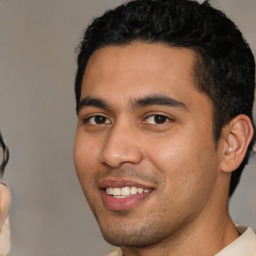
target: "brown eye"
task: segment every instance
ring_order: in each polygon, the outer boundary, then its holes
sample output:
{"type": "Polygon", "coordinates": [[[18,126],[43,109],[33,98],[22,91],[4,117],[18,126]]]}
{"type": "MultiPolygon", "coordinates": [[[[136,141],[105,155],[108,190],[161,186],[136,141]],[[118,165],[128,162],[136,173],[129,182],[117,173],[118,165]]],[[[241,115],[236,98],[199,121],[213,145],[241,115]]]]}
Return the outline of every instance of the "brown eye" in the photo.
{"type": "Polygon", "coordinates": [[[110,123],[110,120],[103,116],[97,115],[98,116],[93,116],[87,119],[88,123],[93,125],[108,124],[110,123]]]}
{"type": "Polygon", "coordinates": [[[146,121],[147,123],[156,125],[157,124],[164,124],[167,120],[168,122],[169,118],[163,115],[152,115],[150,116],[146,119],[146,121]]]}
{"type": "Polygon", "coordinates": [[[155,123],[160,124],[162,124],[166,122],[167,118],[167,117],[160,115],[155,115],[154,119],[155,123]]]}

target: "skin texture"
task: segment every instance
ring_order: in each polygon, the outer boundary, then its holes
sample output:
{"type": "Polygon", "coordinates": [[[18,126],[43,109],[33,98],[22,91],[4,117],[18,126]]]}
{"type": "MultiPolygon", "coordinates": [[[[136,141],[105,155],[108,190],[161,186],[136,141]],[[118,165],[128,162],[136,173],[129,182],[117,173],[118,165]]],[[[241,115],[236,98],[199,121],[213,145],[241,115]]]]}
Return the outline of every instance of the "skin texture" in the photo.
{"type": "Polygon", "coordinates": [[[213,106],[207,95],[200,93],[196,88],[193,70],[195,56],[192,50],[181,48],[173,48],[158,44],[135,43],[127,46],[110,46],[97,50],[91,57],[86,68],[82,86],[81,104],[74,150],[74,159],[78,177],[87,200],[98,221],[104,237],[109,243],[122,247],[123,252],[128,255],[213,255],[237,238],[238,234],[228,214],[228,191],[230,175],[244,155],[244,149],[248,144],[239,141],[238,133],[245,135],[244,141],[252,135],[250,123],[246,117],[242,116],[233,121],[223,129],[223,133],[217,145],[213,138],[213,125],[212,120],[213,106]],[[135,183],[142,187],[149,188],[150,192],[143,199],[127,204],[118,204],[111,208],[105,201],[101,189],[107,184],[115,184],[120,187],[135,183]],[[162,102],[164,97],[173,99],[171,103],[162,102]],[[235,154],[237,148],[241,149],[239,157],[235,154]],[[151,99],[160,98],[158,102],[151,99]],[[155,122],[160,119],[160,123],[155,122]]]}
{"type": "Polygon", "coordinates": [[[8,214],[9,209],[10,205],[10,194],[8,189],[4,184],[0,183],[0,228],[1,228],[8,214]]]}

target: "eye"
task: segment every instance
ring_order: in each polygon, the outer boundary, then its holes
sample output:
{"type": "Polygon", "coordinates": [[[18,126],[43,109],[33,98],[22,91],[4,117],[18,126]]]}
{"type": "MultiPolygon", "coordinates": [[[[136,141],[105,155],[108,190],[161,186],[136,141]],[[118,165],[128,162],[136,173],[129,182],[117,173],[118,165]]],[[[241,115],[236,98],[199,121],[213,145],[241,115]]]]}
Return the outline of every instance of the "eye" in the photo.
{"type": "Polygon", "coordinates": [[[155,114],[157,115],[152,115],[146,118],[147,119],[143,122],[145,123],[154,124],[154,125],[159,124],[163,124],[170,120],[171,119],[163,115],[155,114]]]}
{"type": "Polygon", "coordinates": [[[92,116],[86,119],[85,122],[86,123],[88,123],[92,125],[110,124],[111,123],[109,119],[105,117],[100,115],[95,115],[97,116],[92,116]]]}

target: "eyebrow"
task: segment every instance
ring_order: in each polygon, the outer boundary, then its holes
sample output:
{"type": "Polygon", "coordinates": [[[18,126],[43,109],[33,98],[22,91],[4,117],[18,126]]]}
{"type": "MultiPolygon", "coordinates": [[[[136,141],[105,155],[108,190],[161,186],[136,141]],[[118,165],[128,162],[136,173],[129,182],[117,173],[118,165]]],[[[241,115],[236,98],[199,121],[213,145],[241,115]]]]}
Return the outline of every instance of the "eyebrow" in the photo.
{"type": "Polygon", "coordinates": [[[85,107],[91,106],[94,107],[105,109],[110,109],[110,108],[105,101],[99,98],[86,97],[84,98],[79,102],[78,113],[79,113],[82,108],[85,107]]]}
{"type": "MultiPolygon", "coordinates": [[[[141,98],[132,100],[130,101],[130,105],[132,109],[137,109],[143,107],[151,106],[154,105],[169,106],[186,110],[188,109],[186,105],[183,103],[173,98],[165,96],[166,95],[150,95],[141,98]]],[[[103,99],[97,98],[93,98],[88,96],[84,98],[80,101],[78,109],[78,113],[84,107],[88,107],[90,106],[104,109],[108,110],[112,110],[112,109],[103,99]]]]}
{"type": "Polygon", "coordinates": [[[186,105],[183,103],[173,98],[163,95],[151,95],[149,96],[143,97],[136,100],[134,100],[131,102],[132,108],[147,107],[145,106],[157,105],[168,106],[180,108],[186,110],[188,109],[186,105]]]}

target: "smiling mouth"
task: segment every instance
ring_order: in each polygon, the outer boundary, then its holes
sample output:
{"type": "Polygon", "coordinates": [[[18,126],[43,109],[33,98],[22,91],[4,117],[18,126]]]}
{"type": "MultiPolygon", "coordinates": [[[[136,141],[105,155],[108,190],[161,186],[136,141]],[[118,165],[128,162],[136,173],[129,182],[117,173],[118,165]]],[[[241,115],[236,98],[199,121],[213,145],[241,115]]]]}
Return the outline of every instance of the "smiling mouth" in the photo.
{"type": "Polygon", "coordinates": [[[148,187],[132,181],[115,181],[109,180],[105,181],[101,184],[100,192],[101,190],[101,196],[103,204],[108,210],[115,211],[124,211],[129,210],[137,206],[146,200],[151,195],[155,188],[148,187]]]}
{"type": "Polygon", "coordinates": [[[145,184],[147,181],[141,182],[129,179],[117,179],[109,178],[103,180],[99,182],[98,187],[100,191],[101,197],[102,202],[105,208],[111,211],[126,211],[134,208],[141,204],[149,198],[151,197],[152,193],[155,189],[155,184],[145,184]]]}
{"type": "Polygon", "coordinates": [[[106,194],[115,198],[127,198],[137,194],[148,193],[152,190],[150,189],[146,189],[138,187],[136,187],[132,186],[132,187],[127,186],[125,187],[119,188],[115,187],[111,187],[105,188],[106,194]]]}

